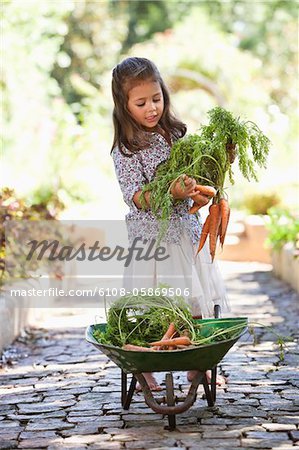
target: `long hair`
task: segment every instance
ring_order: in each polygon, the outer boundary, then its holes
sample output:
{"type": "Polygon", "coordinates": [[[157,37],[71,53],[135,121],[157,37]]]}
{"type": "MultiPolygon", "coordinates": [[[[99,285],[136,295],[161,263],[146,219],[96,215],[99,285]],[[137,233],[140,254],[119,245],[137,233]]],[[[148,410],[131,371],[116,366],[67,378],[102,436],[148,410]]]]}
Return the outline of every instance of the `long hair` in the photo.
{"type": "Polygon", "coordinates": [[[124,155],[129,156],[145,147],[147,141],[146,134],[142,128],[132,117],[127,107],[128,101],[128,93],[133,87],[144,81],[154,81],[159,83],[161,88],[164,100],[164,109],[159,124],[166,134],[172,133],[176,139],[184,136],[186,132],[186,125],[176,118],[170,109],[170,99],[168,90],[155,64],[146,58],[134,57],[129,57],[120,63],[113,69],[112,76],[112,92],[114,103],[113,115],[114,133],[113,143],[111,153],[116,145],[124,155]],[[123,153],[122,144],[128,149],[130,153],[123,153]]]}

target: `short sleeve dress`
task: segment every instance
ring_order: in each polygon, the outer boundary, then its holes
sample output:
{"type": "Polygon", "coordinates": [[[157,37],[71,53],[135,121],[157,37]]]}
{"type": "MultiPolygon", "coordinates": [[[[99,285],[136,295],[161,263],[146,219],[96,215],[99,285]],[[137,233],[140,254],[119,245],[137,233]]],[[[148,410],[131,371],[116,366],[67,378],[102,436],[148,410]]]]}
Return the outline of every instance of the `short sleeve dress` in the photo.
{"type": "MultiPolygon", "coordinates": [[[[214,313],[214,305],[219,305],[222,313],[229,311],[229,307],[224,284],[217,263],[211,261],[207,243],[198,255],[196,255],[202,227],[201,214],[190,215],[188,211],[193,201],[189,198],[175,204],[165,233],[159,245],[163,247],[165,259],[153,258],[145,260],[137,260],[133,258],[129,266],[125,268],[123,284],[126,290],[155,288],[163,285],[169,287],[169,295],[182,295],[189,304],[194,316],[212,317],[214,313]]],[[[146,184],[154,179],[157,166],[169,158],[171,147],[163,135],[151,131],[148,146],[136,153],[132,154],[124,147],[125,156],[116,146],[113,150],[112,155],[116,174],[124,199],[130,210],[126,216],[129,243],[139,240],[145,249],[151,246],[152,241],[156,242],[161,224],[149,209],[145,211],[138,209],[133,200],[134,194],[146,184]]]]}

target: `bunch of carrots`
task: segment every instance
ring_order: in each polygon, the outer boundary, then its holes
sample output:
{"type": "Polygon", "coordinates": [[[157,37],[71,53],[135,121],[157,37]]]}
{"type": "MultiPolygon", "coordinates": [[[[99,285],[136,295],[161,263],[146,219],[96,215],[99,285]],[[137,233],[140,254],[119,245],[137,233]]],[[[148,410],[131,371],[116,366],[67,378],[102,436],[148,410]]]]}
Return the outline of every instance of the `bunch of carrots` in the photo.
{"type": "Polygon", "coordinates": [[[212,260],[214,260],[218,237],[220,241],[221,247],[223,247],[229,221],[230,211],[228,200],[223,197],[218,200],[216,196],[216,190],[210,186],[206,186],[196,185],[195,189],[196,193],[192,195],[194,203],[188,213],[193,214],[199,210],[200,208],[204,206],[213,198],[213,203],[209,208],[209,213],[203,226],[198,248],[197,254],[200,252],[209,236],[209,247],[212,260]]]}
{"type": "Polygon", "coordinates": [[[137,351],[150,351],[169,350],[184,349],[193,344],[187,334],[186,330],[184,334],[180,336],[175,327],[174,323],[170,323],[169,327],[160,341],[149,343],[150,347],[145,347],[129,344],[125,344],[122,348],[126,350],[137,351]]]}

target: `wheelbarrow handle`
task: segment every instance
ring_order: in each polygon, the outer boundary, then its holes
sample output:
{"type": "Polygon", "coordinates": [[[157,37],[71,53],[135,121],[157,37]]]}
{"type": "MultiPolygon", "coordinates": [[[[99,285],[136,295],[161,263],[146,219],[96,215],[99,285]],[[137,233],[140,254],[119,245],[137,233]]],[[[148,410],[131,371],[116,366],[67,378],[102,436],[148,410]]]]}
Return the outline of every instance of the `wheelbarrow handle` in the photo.
{"type": "MultiPolygon", "coordinates": [[[[215,402],[216,400],[216,394],[217,374],[217,365],[212,369],[211,374],[211,391],[212,401],[215,402]]],[[[216,304],[214,306],[214,316],[216,319],[221,317],[221,310],[220,305],[216,304]]],[[[207,396],[208,402],[212,402],[211,401],[207,396]]],[[[206,386],[205,389],[206,391],[206,386]]]]}
{"type": "Polygon", "coordinates": [[[216,304],[214,306],[214,317],[216,318],[220,318],[221,312],[221,310],[220,305],[216,304]]]}

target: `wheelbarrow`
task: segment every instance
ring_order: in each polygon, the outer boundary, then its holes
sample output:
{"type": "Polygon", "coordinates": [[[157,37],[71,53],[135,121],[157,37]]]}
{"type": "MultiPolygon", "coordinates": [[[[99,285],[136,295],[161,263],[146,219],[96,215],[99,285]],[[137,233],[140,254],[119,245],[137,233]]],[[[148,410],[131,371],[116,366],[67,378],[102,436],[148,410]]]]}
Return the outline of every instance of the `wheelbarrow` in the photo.
{"type": "Polygon", "coordinates": [[[128,410],[130,406],[137,382],[138,381],[142,389],[146,403],[154,412],[168,416],[168,429],[173,431],[176,427],[176,415],[186,411],[193,405],[196,399],[199,383],[203,385],[208,406],[214,406],[216,399],[216,387],[217,365],[230,349],[247,330],[248,321],[247,317],[229,318],[218,318],[220,309],[216,304],[215,309],[215,319],[196,319],[196,323],[200,324],[203,336],[208,336],[218,329],[228,329],[233,326],[240,325],[240,332],[231,339],[223,340],[200,346],[180,350],[149,352],[130,351],[114,346],[100,343],[92,336],[95,330],[105,331],[106,324],[98,324],[90,325],[86,330],[86,340],[108,356],[121,370],[121,401],[123,409],[128,410]],[[173,371],[189,371],[194,369],[197,373],[191,383],[187,396],[178,398],[174,393],[173,371]],[[166,395],[161,397],[154,397],[143,374],[147,372],[167,372],[165,377],[166,395]],[[206,370],[211,370],[211,379],[210,386],[206,375],[206,370]],[[128,389],[128,374],[133,374],[128,389]]]}

